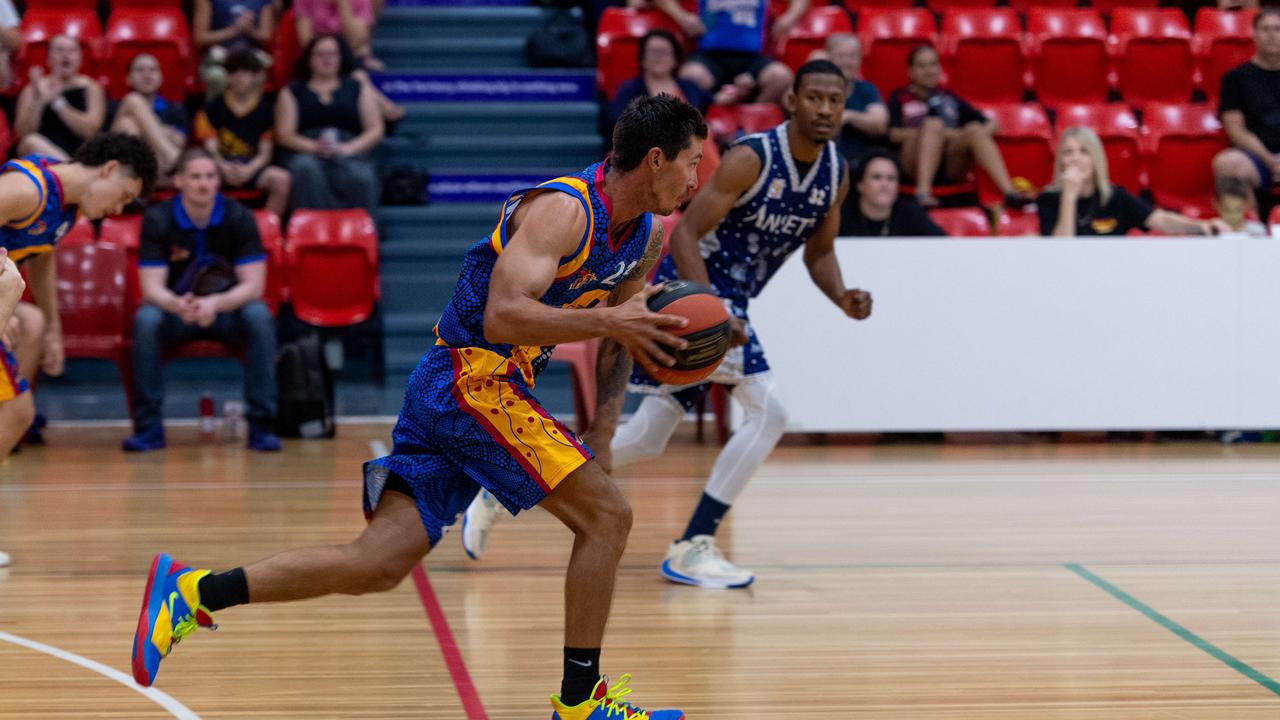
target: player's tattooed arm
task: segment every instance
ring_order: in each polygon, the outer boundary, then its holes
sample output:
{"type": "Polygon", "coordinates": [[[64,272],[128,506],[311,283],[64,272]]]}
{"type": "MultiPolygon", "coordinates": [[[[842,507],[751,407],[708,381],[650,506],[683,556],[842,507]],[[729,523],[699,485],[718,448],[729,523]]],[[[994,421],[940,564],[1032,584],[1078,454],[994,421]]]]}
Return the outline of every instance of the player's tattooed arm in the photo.
{"type": "MultiPolygon", "coordinates": [[[[626,385],[632,370],[632,359],[626,347],[613,338],[607,337],[601,339],[597,355],[596,378],[597,387],[596,400],[591,424],[586,439],[602,468],[607,473],[612,471],[612,457],[610,446],[624,402],[626,385]]],[[[611,301],[616,302],[617,292],[611,301]]]]}
{"type": "Polygon", "coordinates": [[[625,279],[629,281],[645,279],[661,257],[664,243],[665,231],[663,224],[655,218],[653,222],[653,226],[644,255],[635,268],[625,279]]]}

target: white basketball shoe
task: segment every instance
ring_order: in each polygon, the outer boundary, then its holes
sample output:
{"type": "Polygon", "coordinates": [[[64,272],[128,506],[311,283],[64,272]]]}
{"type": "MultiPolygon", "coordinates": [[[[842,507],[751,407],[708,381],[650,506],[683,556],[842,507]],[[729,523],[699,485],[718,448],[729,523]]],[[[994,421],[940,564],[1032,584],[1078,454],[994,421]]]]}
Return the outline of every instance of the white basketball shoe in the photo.
{"type": "Polygon", "coordinates": [[[490,530],[503,509],[498,500],[486,490],[482,489],[473,500],[464,513],[462,528],[462,543],[467,556],[474,560],[480,559],[485,551],[490,530]]]}
{"type": "Polygon", "coordinates": [[[673,542],[661,567],[661,572],[664,577],[673,582],[718,589],[739,588],[749,586],[754,580],[753,573],[726,560],[716,545],[712,535],[697,535],[690,539],[673,542]]]}

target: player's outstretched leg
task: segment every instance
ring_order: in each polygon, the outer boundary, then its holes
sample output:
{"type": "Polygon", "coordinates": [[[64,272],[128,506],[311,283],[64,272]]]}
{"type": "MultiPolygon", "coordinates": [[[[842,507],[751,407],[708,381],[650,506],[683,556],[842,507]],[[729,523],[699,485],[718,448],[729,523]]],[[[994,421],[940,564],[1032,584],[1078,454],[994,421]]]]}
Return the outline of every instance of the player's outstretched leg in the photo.
{"type": "Polygon", "coordinates": [[[560,693],[551,697],[553,720],[602,720],[625,717],[640,720],[683,720],[685,714],[678,710],[645,711],[626,702],[630,674],[624,674],[612,688],[599,671],[600,649],[611,605],[616,571],[625,547],[632,520],[631,509],[625,498],[596,462],[591,461],[567,476],[540,504],[574,532],[575,538],[566,578],[565,591],[566,618],[563,679],[560,693]]]}
{"type": "Polygon", "coordinates": [[[147,580],[132,649],[132,674],[139,685],[153,685],[161,661],[170,654],[174,645],[200,627],[215,627],[212,612],[240,604],[297,600],[337,593],[354,595],[387,591],[396,587],[429,550],[428,535],[414,501],[404,494],[385,492],[366,530],[354,541],[345,545],[321,546],[289,550],[244,567],[220,573],[186,567],[163,553],[155,557],[147,580]]]}

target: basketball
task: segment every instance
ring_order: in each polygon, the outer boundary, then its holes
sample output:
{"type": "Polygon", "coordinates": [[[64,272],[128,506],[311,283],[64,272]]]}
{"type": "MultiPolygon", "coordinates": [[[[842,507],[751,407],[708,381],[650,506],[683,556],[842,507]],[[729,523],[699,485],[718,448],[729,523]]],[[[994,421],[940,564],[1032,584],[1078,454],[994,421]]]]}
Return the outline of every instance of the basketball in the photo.
{"type": "Polygon", "coordinates": [[[704,380],[716,370],[729,348],[732,335],[728,313],[722,300],[705,286],[687,281],[668,281],[659,292],[648,299],[647,306],[651,311],[685,317],[689,324],[683,328],[668,328],[670,332],[687,340],[688,346],[682,350],[666,347],[662,348],[675,359],[675,364],[669,367],[657,366],[646,370],[656,380],[667,385],[690,385],[704,380]]]}

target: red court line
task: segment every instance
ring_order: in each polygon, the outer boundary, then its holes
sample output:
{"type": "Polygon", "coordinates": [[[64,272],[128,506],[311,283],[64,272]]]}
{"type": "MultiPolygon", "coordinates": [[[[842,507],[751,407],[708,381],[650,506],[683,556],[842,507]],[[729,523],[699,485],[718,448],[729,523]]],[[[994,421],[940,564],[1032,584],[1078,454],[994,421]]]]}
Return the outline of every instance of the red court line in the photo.
{"type": "Polygon", "coordinates": [[[418,564],[411,573],[418,594],[442,653],[443,658],[462,703],[467,720],[488,720],[487,714],[473,683],[444,613],[422,566],[418,564]]]}

